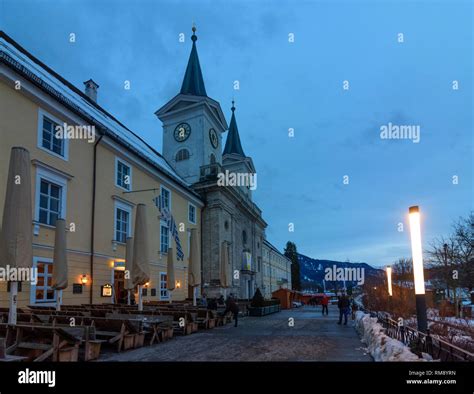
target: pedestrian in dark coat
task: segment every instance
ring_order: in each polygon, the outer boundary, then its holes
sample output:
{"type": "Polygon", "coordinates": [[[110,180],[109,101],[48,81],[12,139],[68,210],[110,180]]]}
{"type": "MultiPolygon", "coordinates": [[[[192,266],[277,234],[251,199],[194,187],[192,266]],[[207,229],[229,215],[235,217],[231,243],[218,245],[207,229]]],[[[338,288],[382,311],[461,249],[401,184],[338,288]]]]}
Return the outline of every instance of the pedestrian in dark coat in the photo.
{"type": "Polygon", "coordinates": [[[338,324],[340,325],[342,322],[342,318],[344,315],[344,325],[347,325],[347,319],[348,315],[350,312],[350,302],[348,298],[347,298],[344,293],[343,295],[339,297],[338,303],[339,313],[339,319],[338,324]]]}
{"type": "Polygon", "coordinates": [[[234,320],[235,320],[235,327],[239,326],[238,325],[238,321],[239,307],[234,297],[229,297],[227,302],[227,306],[225,311],[224,312],[224,317],[229,311],[232,312],[234,320]]]}

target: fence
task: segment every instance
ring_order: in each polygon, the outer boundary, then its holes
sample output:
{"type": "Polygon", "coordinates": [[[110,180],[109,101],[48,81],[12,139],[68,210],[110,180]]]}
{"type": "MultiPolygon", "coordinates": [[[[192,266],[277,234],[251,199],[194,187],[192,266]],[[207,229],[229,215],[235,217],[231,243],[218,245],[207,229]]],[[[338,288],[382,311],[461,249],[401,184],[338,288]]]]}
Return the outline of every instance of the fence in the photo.
{"type": "Polygon", "coordinates": [[[371,317],[376,317],[379,323],[384,327],[386,335],[390,337],[398,340],[410,348],[416,354],[426,353],[433,357],[434,360],[447,361],[474,361],[474,354],[435,336],[430,335],[429,328],[426,334],[419,331],[413,328],[402,325],[390,318],[388,314],[384,312],[372,312],[361,308],[365,313],[369,313],[371,317]]]}

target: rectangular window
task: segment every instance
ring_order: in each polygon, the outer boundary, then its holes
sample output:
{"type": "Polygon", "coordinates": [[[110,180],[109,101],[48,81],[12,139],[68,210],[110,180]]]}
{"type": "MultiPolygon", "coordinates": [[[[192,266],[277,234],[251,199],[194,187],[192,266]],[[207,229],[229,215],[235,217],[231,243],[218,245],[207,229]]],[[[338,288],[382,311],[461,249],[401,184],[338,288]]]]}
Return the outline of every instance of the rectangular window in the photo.
{"type": "Polygon", "coordinates": [[[160,272],[160,299],[163,300],[168,300],[169,298],[169,293],[167,289],[167,273],[163,272],[160,272]]]}
{"type": "Polygon", "coordinates": [[[192,204],[188,204],[188,219],[190,223],[195,224],[196,224],[196,207],[193,205],[192,204]]]}
{"type": "Polygon", "coordinates": [[[57,138],[56,133],[56,128],[58,124],[44,115],[42,118],[42,127],[41,146],[46,149],[51,151],[61,156],[64,156],[64,139],[57,138]]]}
{"type": "Polygon", "coordinates": [[[168,252],[169,244],[169,229],[166,225],[162,224],[161,223],[160,230],[160,250],[163,254],[168,252]]]}
{"type": "Polygon", "coordinates": [[[39,201],[39,214],[38,221],[41,223],[54,226],[57,219],[61,217],[62,197],[62,187],[49,181],[45,179],[41,178],[40,180],[39,201]]]}
{"type": "Polygon", "coordinates": [[[37,269],[37,283],[31,287],[31,300],[33,304],[40,303],[48,303],[55,302],[56,298],[56,292],[51,288],[52,282],[52,270],[53,266],[52,262],[46,261],[39,259],[33,263],[33,267],[37,269]]]}
{"type": "Polygon", "coordinates": [[[171,196],[170,191],[162,186],[161,189],[160,195],[161,207],[163,208],[167,208],[169,211],[171,208],[171,196]]]}
{"type": "Polygon", "coordinates": [[[257,257],[258,272],[261,272],[261,257],[257,257]]]}
{"type": "Polygon", "coordinates": [[[64,160],[68,160],[68,140],[61,135],[57,135],[57,132],[64,127],[62,121],[47,113],[41,109],[39,109],[38,114],[37,137],[37,145],[40,149],[44,150],[53,155],[59,157],[64,160]]]}
{"type": "Polygon", "coordinates": [[[121,160],[117,158],[116,159],[116,185],[128,191],[132,190],[131,189],[132,173],[131,167],[128,164],[121,160]]]}
{"type": "Polygon", "coordinates": [[[115,239],[117,242],[126,243],[126,239],[129,234],[130,218],[130,212],[121,208],[117,207],[116,206],[115,227],[115,239]]]}

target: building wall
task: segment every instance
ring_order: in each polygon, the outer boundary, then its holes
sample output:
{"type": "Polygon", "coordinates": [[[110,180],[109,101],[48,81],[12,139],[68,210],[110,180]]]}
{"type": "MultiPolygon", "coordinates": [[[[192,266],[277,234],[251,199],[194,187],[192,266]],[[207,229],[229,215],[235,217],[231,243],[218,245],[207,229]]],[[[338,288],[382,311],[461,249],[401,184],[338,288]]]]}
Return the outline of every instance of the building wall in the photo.
{"type": "Polygon", "coordinates": [[[264,229],[253,220],[224,189],[224,187],[215,187],[205,192],[207,204],[203,214],[203,276],[207,295],[212,297],[231,292],[242,299],[252,297],[256,289],[262,287],[262,264],[258,265],[258,261],[261,260],[264,229]],[[220,245],[225,241],[230,242],[230,259],[228,273],[231,277],[231,286],[225,290],[220,287],[220,245]],[[248,271],[243,270],[243,250],[248,250],[252,257],[252,269],[248,271]],[[244,230],[247,235],[247,241],[244,245],[242,234],[244,230]],[[249,280],[250,282],[250,295],[249,292],[249,280]]]}
{"type": "MultiPolygon", "coordinates": [[[[31,172],[32,178],[33,212],[35,212],[36,180],[37,173],[46,167],[62,173],[67,177],[66,224],[75,224],[75,231],[67,234],[69,275],[69,287],[63,291],[64,304],[90,303],[90,286],[93,286],[93,302],[111,302],[110,298],[100,298],[100,286],[113,280],[114,262],[125,258],[125,245],[113,244],[114,230],[115,201],[124,200],[132,203],[132,235],[137,203],[145,203],[148,209],[149,249],[151,275],[150,288],[157,288],[157,295],[151,298],[149,289],[146,299],[159,300],[159,272],[166,272],[166,254],[160,253],[160,230],[157,210],[153,205],[153,193],[122,194],[123,190],[115,186],[115,157],[120,156],[132,165],[132,186],[133,190],[166,187],[171,191],[172,212],[178,225],[184,223],[180,236],[185,256],[184,262],[176,262],[175,276],[181,283],[181,289],[173,291],[173,299],[184,299],[187,295],[188,237],[188,229],[197,228],[200,243],[200,223],[202,203],[197,199],[133,155],[103,139],[97,149],[97,176],[95,232],[94,243],[94,277],[92,282],[90,267],[93,167],[94,144],[83,140],[69,140],[69,156],[67,161],[53,155],[38,147],[38,127],[40,108],[58,120],[70,124],[84,124],[82,119],[20,77],[22,89],[15,91],[10,69],[0,64],[0,216],[3,211],[10,153],[12,146],[22,146],[29,150],[32,162],[31,172]],[[83,288],[82,294],[72,294],[73,283],[80,283],[81,275],[86,275],[89,281],[83,288]],[[196,224],[188,223],[188,204],[191,200],[196,207],[196,224]]],[[[52,259],[53,253],[55,227],[32,222],[33,240],[33,254],[35,258],[52,259]]],[[[30,286],[24,282],[18,298],[20,307],[30,304],[30,286]]],[[[7,284],[0,282],[0,306],[8,306],[7,284]]]]}
{"type": "Polygon", "coordinates": [[[271,298],[272,292],[273,292],[281,288],[286,288],[291,289],[291,261],[285,256],[278,251],[267,242],[263,242],[263,279],[264,289],[263,293],[265,298],[271,298]],[[281,280],[286,278],[286,282],[281,280]]]}

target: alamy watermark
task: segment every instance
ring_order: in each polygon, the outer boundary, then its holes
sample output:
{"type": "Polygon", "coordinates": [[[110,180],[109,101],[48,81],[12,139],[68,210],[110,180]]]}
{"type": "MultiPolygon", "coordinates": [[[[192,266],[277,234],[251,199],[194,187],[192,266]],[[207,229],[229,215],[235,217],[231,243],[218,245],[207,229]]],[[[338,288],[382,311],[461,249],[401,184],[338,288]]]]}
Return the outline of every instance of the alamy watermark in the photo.
{"type": "Polygon", "coordinates": [[[217,184],[219,186],[238,186],[247,187],[251,190],[256,190],[257,186],[257,173],[238,173],[230,172],[229,170],[225,170],[225,172],[218,173],[218,177],[217,184]]]}
{"type": "Polygon", "coordinates": [[[324,276],[325,281],[344,281],[342,282],[351,281],[356,281],[358,285],[363,285],[365,281],[365,268],[359,267],[351,267],[353,268],[345,267],[337,267],[336,265],[332,265],[334,266],[325,268],[325,278],[324,276]]]}
{"type": "Polygon", "coordinates": [[[0,282],[4,281],[17,282],[19,281],[24,282],[29,282],[34,285],[37,285],[38,273],[37,268],[33,267],[30,268],[26,267],[14,267],[7,265],[4,267],[0,267],[0,282]]]}
{"type": "Polygon", "coordinates": [[[421,129],[419,125],[395,125],[390,122],[386,125],[382,125],[380,128],[380,139],[405,139],[412,140],[413,143],[419,143],[421,138],[420,133],[421,129]]]}
{"type": "Polygon", "coordinates": [[[95,126],[87,125],[68,125],[65,121],[62,125],[55,125],[55,137],[60,140],[67,139],[81,139],[86,140],[90,143],[95,143],[95,126]]]}

